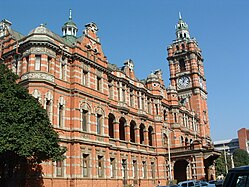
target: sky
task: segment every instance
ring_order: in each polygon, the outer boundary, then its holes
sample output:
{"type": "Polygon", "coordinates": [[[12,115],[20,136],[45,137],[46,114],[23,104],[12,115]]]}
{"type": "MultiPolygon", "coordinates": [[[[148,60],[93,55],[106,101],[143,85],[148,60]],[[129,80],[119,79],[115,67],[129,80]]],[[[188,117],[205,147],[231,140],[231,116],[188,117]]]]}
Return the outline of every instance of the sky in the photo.
{"type": "Polygon", "coordinates": [[[160,69],[163,71],[163,77],[167,88],[169,84],[169,69],[167,59],[167,46],[170,45],[175,38],[175,26],[178,20],[178,13],[181,12],[182,18],[189,26],[190,36],[196,38],[201,49],[204,60],[204,65],[207,82],[209,116],[211,131],[211,137],[213,141],[237,138],[237,131],[241,128],[249,128],[249,62],[248,58],[249,50],[249,0],[243,0],[127,0],[41,0],[15,0],[7,1],[1,0],[0,7],[0,19],[6,19],[12,22],[12,28],[17,31],[25,35],[41,24],[46,24],[46,28],[62,36],[61,27],[68,20],[69,14],[69,9],[72,9],[72,14],[73,20],[78,26],[78,36],[81,36],[86,24],[93,21],[97,24],[99,37],[102,45],[103,50],[109,62],[122,68],[125,59],[132,59],[135,65],[135,74],[138,79],[145,79],[153,70],[160,69]]]}

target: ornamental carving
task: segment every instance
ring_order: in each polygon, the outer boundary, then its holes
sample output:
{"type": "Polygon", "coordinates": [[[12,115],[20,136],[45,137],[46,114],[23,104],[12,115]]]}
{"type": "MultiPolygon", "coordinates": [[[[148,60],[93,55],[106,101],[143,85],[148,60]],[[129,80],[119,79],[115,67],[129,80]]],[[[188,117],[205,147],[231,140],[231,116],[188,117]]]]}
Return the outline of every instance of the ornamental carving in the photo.
{"type": "Polygon", "coordinates": [[[54,82],[54,77],[48,74],[39,72],[35,72],[37,73],[28,73],[21,76],[21,80],[32,79],[42,79],[47,80],[53,82],[54,82]]]}

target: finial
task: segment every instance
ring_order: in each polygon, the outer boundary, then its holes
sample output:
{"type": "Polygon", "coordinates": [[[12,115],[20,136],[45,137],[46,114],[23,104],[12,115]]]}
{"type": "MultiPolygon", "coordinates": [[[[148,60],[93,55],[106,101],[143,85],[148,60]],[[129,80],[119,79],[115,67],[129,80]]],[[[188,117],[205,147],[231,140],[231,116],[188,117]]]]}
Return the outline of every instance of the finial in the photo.
{"type": "Polygon", "coordinates": [[[179,19],[181,20],[182,19],[181,12],[179,12],[179,19]]]}
{"type": "Polygon", "coordinates": [[[69,19],[72,20],[72,10],[70,9],[69,19]]]}

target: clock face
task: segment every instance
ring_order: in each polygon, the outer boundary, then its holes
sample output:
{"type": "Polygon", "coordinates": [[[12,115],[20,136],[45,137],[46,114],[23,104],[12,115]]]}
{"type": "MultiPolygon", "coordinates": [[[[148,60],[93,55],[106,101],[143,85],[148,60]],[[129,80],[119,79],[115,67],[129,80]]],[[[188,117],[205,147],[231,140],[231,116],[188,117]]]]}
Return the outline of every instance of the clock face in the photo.
{"type": "Polygon", "coordinates": [[[180,89],[185,88],[190,84],[190,80],[189,77],[185,76],[184,76],[178,79],[178,86],[180,89]]]}

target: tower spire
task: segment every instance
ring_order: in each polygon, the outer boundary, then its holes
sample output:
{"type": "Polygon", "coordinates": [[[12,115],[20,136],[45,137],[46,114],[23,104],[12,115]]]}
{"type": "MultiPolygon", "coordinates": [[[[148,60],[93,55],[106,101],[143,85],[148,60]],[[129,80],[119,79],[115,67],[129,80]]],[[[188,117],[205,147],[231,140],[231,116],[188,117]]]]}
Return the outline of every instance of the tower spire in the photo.
{"type": "Polygon", "coordinates": [[[176,36],[178,40],[183,39],[190,39],[190,36],[187,23],[182,20],[182,17],[180,11],[179,14],[179,18],[178,22],[176,26],[176,36]]]}
{"type": "Polygon", "coordinates": [[[179,20],[181,20],[182,19],[181,12],[179,12],[179,20]]]}
{"type": "Polygon", "coordinates": [[[72,20],[72,9],[70,9],[69,12],[69,20],[72,20]]]}

